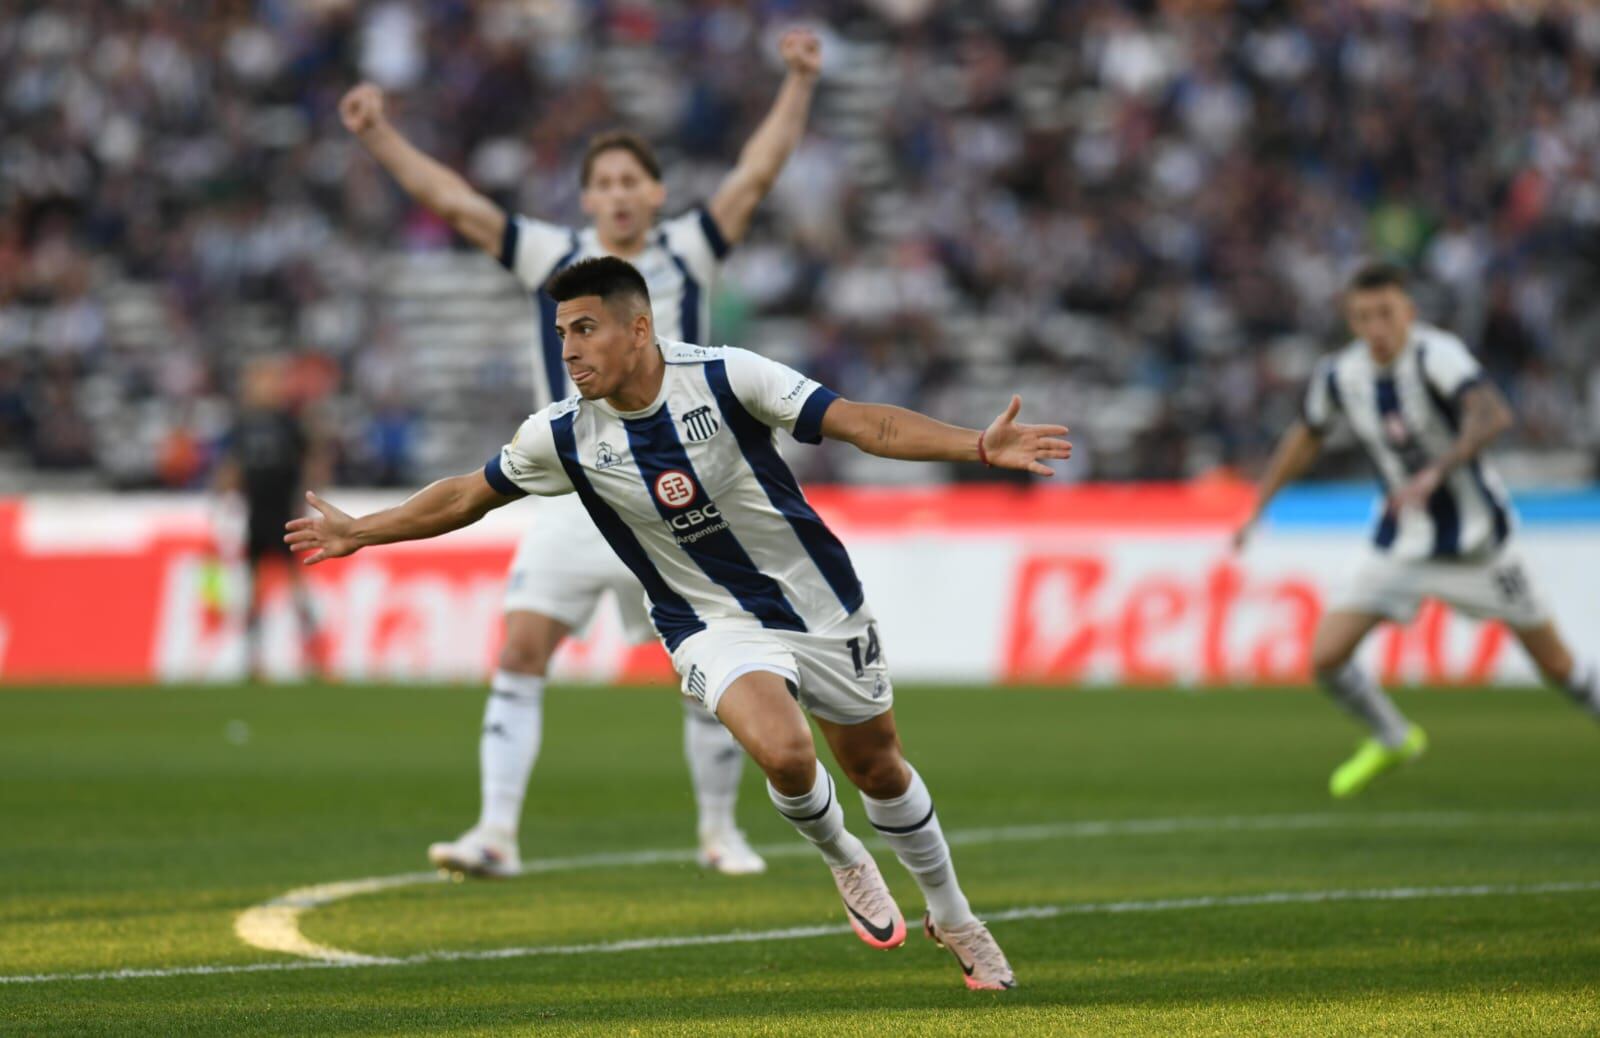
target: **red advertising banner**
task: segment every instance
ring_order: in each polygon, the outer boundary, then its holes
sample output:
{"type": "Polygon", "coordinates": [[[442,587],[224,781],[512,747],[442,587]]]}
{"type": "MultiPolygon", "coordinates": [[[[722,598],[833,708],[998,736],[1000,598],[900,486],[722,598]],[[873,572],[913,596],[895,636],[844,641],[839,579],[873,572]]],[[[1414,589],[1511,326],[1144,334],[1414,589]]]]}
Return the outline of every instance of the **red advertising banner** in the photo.
{"type": "MultiPolygon", "coordinates": [[[[1270,530],[1242,557],[1228,551],[1227,534],[1250,504],[1250,489],[1229,484],[1187,486],[885,489],[815,488],[809,496],[850,549],[884,632],[885,651],[901,680],[1184,685],[1300,682],[1306,678],[1311,635],[1329,593],[1363,557],[1364,531],[1347,521],[1270,530]]],[[[205,500],[198,497],[101,496],[0,500],[0,681],[128,682],[233,679],[245,674],[244,573],[205,500]]],[[[502,509],[477,526],[435,541],[370,550],[305,572],[323,631],[319,652],[331,673],[349,680],[480,680],[491,670],[499,642],[502,580],[518,535],[538,507],[532,501],[502,509]]],[[[1369,645],[1370,659],[1390,681],[1469,682],[1532,680],[1532,674],[1501,627],[1474,623],[1429,605],[1413,625],[1385,631],[1369,645]]],[[[1560,616],[1590,624],[1587,590],[1600,582],[1600,540],[1589,526],[1525,531],[1522,547],[1542,591],[1560,616]]],[[[558,677],[602,681],[671,680],[660,647],[625,645],[615,611],[608,608],[557,657],[558,677]]],[[[266,577],[262,667],[269,675],[299,675],[305,664],[283,573],[266,577]]],[[[357,511],[384,506],[393,497],[334,492],[333,499],[357,511]]]]}

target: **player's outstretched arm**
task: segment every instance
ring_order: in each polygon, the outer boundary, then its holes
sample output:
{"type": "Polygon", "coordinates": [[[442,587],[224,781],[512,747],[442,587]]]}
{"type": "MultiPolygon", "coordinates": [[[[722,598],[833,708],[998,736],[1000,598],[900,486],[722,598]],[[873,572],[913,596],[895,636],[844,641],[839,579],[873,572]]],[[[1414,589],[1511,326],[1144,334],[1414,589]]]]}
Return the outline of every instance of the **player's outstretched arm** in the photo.
{"type": "Polygon", "coordinates": [[[820,431],[825,437],[851,443],[863,451],[878,456],[911,461],[980,461],[994,467],[1026,471],[1046,477],[1055,474],[1044,462],[1071,458],[1071,443],[1063,438],[1069,430],[1065,426],[1020,424],[1015,421],[1021,409],[1021,398],[1014,395],[1007,409],[984,431],[949,425],[914,411],[889,405],[860,403],[839,398],[831,403],[821,419],[820,431]]]}
{"type": "Polygon", "coordinates": [[[1321,451],[1322,437],[1303,421],[1297,421],[1281,438],[1258,484],[1256,502],[1249,517],[1239,526],[1233,536],[1234,550],[1241,550],[1270,502],[1282,488],[1297,478],[1309,468],[1321,451]]]}
{"type": "Polygon", "coordinates": [[[1392,495],[1391,506],[1398,508],[1421,508],[1444,479],[1456,468],[1474,460],[1490,442],[1513,426],[1514,418],[1509,405],[1499,390],[1486,381],[1473,384],[1462,392],[1459,400],[1460,416],[1457,438],[1447,453],[1436,462],[1417,473],[1403,486],[1392,495]]]}
{"type": "Polygon", "coordinates": [[[495,491],[481,471],[436,481],[399,505],[358,518],[350,516],[309,491],[305,499],[319,514],[290,520],[284,540],[294,551],[310,551],[303,561],[308,565],[352,554],[364,546],[430,538],[470,525],[494,509],[518,499],[495,491]]]}
{"type": "Polygon", "coordinates": [[[455,231],[492,256],[499,256],[507,216],[499,206],[472,188],[464,178],[416,148],[386,119],[382,90],[370,83],[362,83],[348,91],[338,104],[342,123],[414,199],[448,222],[455,231]]]}
{"type": "Polygon", "coordinates": [[[738,162],[710,199],[708,209],[725,239],[732,244],[742,240],[749,227],[754,210],[769,191],[803,134],[821,65],[821,43],[809,30],[790,30],[780,40],[780,52],[789,70],[772,108],[742,149],[738,162]]]}

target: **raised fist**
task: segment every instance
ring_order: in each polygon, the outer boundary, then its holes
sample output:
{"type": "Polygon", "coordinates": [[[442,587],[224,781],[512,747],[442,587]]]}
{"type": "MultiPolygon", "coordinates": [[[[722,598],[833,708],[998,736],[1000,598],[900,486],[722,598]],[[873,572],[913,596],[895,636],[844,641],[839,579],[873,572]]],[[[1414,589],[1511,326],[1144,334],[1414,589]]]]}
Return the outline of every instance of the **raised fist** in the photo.
{"type": "Polygon", "coordinates": [[[381,124],[384,120],[384,105],[382,92],[375,84],[361,83],[347,92],[339,103],[339,113],[346,130],[359,135],[381,124]]]}
{"type": "Polygon", "coordinates": [[[815,77],[821,72],[821,42],[814,33],[806,29],[793,29],[784,33],[780,40],[780,54],[790,72],[804,76],[815,77]]]}

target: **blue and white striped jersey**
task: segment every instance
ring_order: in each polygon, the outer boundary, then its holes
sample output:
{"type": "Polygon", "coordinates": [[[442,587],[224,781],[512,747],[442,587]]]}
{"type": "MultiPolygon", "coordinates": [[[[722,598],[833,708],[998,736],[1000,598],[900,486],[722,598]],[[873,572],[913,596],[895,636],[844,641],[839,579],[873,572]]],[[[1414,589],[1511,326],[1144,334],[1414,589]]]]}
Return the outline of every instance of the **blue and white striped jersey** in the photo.
{"type": "MultiPolygon", "coordinates": [[[[657,332],[666,339],[696,341],[708,336],[712,285],[729,246],[707,209],[700,207],[657,225],[648,235],[646,247],[639,254],[625,258],[640,271],[650,292],[657,332]]],[[[577,230],[508,213],[499,259],[527,288],[539,304],[539,330],[534,367],[535,407],[542,407],[574,392],[561,358],[561,344],[554,327],[556,304],[542,288],[554,273],[580,260],[605,255],[594,227],[577,230]]]]}
{"type": "MultiPolygon", "coordinates": [[[[1375,464],[1386,492],[1396,490],[1411,476],[1445,454],[1458,436],[1460,395],[1483,379],[1481,367],[1460,339],[1438,328],[1417,324],[1406,347],[1388,367],[1379,367],[1364,341],[1356,341],[1320,362],[1306,390],[1302,417],[1313,431],[1322,434],[1338,419],[1347,422],[1375,464]]],[[[1395,512],[1384,505],[1374,532],[1374,546],[1393,556],[1407,559],[1460,557],[1499,547],[1509,536],[1514,521],[1509,497],[1498,475],[1480,458],[1453,471],[1422,507],[1395,512]]]]}
{"type": "Polygon", "coordinates": [[[530,416],[507,446],[485,466],[485,477],[501,494],[577,494],[610,546],[645,586],[655,626],[670,650],[710,624],[818,632],[832,629],[863,606],[863,590],[843,546],[808,503],[775,445],[775,430],[782,427],[803,442],[818,443],[822,416],[837,394],[792,369],[742,349],[661,342],[666,368],[660,395],[649,409],[619,414],[607,402],[571,397],[530,416]]]}

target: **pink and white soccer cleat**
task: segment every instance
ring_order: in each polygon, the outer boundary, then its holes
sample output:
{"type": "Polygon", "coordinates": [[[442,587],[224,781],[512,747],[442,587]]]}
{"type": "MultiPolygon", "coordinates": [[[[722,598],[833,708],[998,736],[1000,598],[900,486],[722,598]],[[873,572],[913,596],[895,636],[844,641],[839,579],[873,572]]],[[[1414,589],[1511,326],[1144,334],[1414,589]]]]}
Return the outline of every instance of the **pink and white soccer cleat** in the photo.
{"type": "Polygon", "coordinates": [[[430,844],[427,859],[438,869],[476,877],[499,878],[515,877],[521,872],[520,853],[515,838],[508,832],[475,826],[453,841],[430,844]]]}
{"type": "Polygon", "coordinates": [[[906,938],[906,924],[874,860],[868,855],[863,861],[852,866],[832,868],[836,884],[847,912],[847,917],[856,934],[871,947],[886,950],[902,945],[906,938]]]}
{"type": "Polygon", "coordinates": [[[1005,956],[984,923],[976,919],[961,927],[945,929],[936,925],[929,914],[924,917],[924,929],[927,936],[941,947],[947,948],[956,958],[963,971],[966,986],[973,990],[1008,990],[1016,987],[1014,974],[1005,956]]]}

